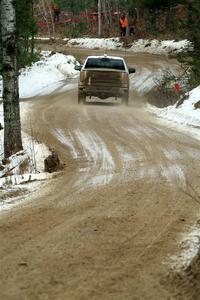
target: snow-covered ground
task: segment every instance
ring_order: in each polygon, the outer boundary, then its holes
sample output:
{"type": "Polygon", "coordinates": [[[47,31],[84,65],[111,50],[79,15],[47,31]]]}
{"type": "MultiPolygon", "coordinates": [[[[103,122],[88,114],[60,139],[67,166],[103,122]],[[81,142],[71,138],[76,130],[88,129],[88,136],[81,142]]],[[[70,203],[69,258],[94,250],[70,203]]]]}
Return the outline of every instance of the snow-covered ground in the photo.
{"type": "MultiPolygon", "coordinates": [[[[6,164],[3,169],[0,169],[0,188],[4,188],[18,185],[23,183],[30,182],[37,180],[42,180],[50,176],[44,173],[44,160],[50,153],[50,152],[46,145],[34,140],[28,135],[22,132],[23,145],[24,150],[17,153],[18,154],[12,155],[9,159],[9,163],[6,164]]],[[[0,167],[2,164],[2,160],[4,155],[3,146],[3,135],[4,133],[2,129],[0,132],[0,167]]],[[[0,108],[0,123],[3,124],[3,109],[1,103],[0,108]]],[[[25,105],[22,102],[21,104],[22,111],[25,105]]]]}
{"type": "Polygon", "coordinates": [[[153,75],[150,69],[143,67],[138,71],[138,69],[135,74],[130,74],[130,89],[136,91],[140,94],[142,95],[146,94],[150,91],[155,87],[157,81],[162,79],[163,77],[163,70],[158,68],[157,71],[154,71],[153,75]]]}
{"type": "Polygon", "coordinates": [[[180,250],[181,250],[178,255],[173,255],[175,256],[170,257],[170,262],[171,266],[177,270],[175,271],[181,271],[182,269],[186,269],[193,261],[198,254],[200,249],[199,244],[200,246],[200,228],[199,224],[195,224],[194,226],[189,226],[185,231],[187,232],[182,233],[178,242],[179,244],[180,250]]]}
{"type": "Polygon", "coordinates": [[[140,52],[150,53],[155,54],[169,54],[173,52],[177,52],[175,53],[181,52],[185,49],[192,47],[191,43],[187,40],[178,41],[170,40],[159,41],[154,39],[155,40],[149,40],[139,39],[131,44],[129,50],[130,51],[139,53],[140,52]]]}
{"type": "MultiPolygon", "coordinates": [[[[78,72],[74,70],[74,66],[78,63],[74,57],[70,55],[65,55],[58,53],[51,55],[51,52],[47,51],[43,51],[42,54],[41,60],[38,61],[31,66],[24,69],[20,70],[19,83],[19,92],[20,98],[27,98],[32,97],[38,95],[43,95],[48,94],[52,92],[58,88],[65,85],[70,78],[72,78],[78,74],[78,72]]],[[[2,78],[0,78],[0,99],[2,96],[2,78]]]]}
{"type": "Polygon", "coordinates": [[[74,47],[91,49],[95,49],[114,50],[121,49],[123,48],[123,44],[120,40],[119,38],[79,38],[76,38],[72,39],[66,40],[66,46],[70,47],[74,47]]]}
{"type": "Polygon", "coordinates": [[[198,86],[198,87],[192,90],[181,105],[177,107],[177,105],[169,106],[165,108],[157,108],[151,105],[148,105],[148,110],[153,113],[157,115],[163,122],[168,122],[171,126],[176,127],[185,131],[189,133],[189,132],[196,138],[200,139],[200,108],[195,109],[195,104],[196,106],[198,102],[200,107],[200,86],[198,86]]]}

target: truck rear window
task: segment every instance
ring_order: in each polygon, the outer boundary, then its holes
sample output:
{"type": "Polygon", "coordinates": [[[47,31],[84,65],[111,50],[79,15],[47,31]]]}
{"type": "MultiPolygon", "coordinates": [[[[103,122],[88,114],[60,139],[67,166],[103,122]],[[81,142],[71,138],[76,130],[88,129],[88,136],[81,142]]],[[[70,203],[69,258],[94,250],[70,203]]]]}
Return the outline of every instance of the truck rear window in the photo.
{"type": "Polygon", "coordinates": [[[96,68],[105,69],[112,69],[121,70],[125,70],[125,68],[123,60],[119,59],[108,58],[106,57],[104,58],[88,58],[88,59],[85,66],[86,69],[96,68]]]}

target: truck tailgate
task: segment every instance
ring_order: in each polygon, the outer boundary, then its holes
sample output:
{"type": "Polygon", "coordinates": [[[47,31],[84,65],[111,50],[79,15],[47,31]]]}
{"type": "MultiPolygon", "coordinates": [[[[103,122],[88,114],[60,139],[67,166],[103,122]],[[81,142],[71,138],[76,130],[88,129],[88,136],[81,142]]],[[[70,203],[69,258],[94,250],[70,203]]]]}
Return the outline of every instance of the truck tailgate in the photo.
{"type": "Polygon", "coordinates": [[[127,75],[126,74],[125,72],[112,71],[94,70],[87,70],[85,76],[86,74],[85,82],[86,84],[90,85],[99,86],[97,85],[111,86],[109,87],[115,86],[119,86],[123,85],[123,76],[127,75]]]}

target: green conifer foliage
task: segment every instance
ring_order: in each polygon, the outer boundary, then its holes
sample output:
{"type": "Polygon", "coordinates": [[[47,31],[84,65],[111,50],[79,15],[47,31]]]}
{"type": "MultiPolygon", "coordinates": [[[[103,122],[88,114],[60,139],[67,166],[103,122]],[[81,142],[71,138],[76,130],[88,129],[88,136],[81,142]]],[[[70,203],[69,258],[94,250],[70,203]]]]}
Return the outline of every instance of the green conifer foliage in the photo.
{"type": "Polygon", "coordinates": [[[193,42],[194,49],[192,53],[193,60],[192,63],[192,67],[191,82],[194,86],[198,84],[200,84],[200,32],[199,28],[200,20],[200,2],[195,0],[189,0],[188,9],[189,13],[188,24],[188,35],[189,39],[193,42]]]}
{"type": "Polygon", "coordinates": [[[19,55],[19,67],[26,65],[31,63],[34,57],[34,36],[37,30],[36,28],[35,21],[33,15],[33,4],[34,6],[33,0],[21,0],[17,1],[17,27],[18,45],[20,57],[19,55]]]}

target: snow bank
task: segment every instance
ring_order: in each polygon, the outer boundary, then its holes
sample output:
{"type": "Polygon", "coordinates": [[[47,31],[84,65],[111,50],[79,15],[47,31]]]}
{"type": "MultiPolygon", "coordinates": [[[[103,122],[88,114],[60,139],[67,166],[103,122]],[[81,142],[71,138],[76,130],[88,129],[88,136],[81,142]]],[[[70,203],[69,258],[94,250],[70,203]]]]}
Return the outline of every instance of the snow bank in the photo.
{"type": "Polygon", "coordinates": [[[191,126],[197,129],[197,133],[199,137],[200,139],[200,132],[198,133],[200,130],[200,109],[195,109],[195,104],[199,102],[200,100],[200,86],[198,86],[198,87],[194,89],[189,93],[188,98],[184,100],[183,104],[177,107],[177,105],[169,106],[165,108],[162,109],[153,107],[149,105],[148,109],[152,112],[159,116],[161,118],[171,121],[176,124],[187,125],[191,126]]]}
{"type": "Polygon", "coordinates": [[[10,209],[16,206],[25,201],[24,197],[18,197],[17,195],[27,190],[31,191],[38,187],[39,183],[42,181],[53,177],[53,174],[45,173],[44,170],[44,160],[50,153],[49,149],[43,144],[35,141],[28,135],[23,132],[22,133],[23,144],[24,150],[17,153],[13,155],[9,158],[9,162],[5,165],[2,165],[3,151],[3,129],[0,132],[0,149],[1,153],[0,158],[0,194],[5,195],[5,200],[3,196],[0,202],[0,212],[10,209]],[[9,192],[12,196],[16,193],[16,196],[9,197],[9,192]],[[2,166],[4,167],[2,170],[2,166]]]}
{"type": "Polygon", "coordinates": [[[68,40],[66,45],[70,47],[75,47],[93,49],[98,49],[96,48],[107,50],[112,50],[121,49],[123,45],[119,38],[105,38],[107,39],[99,38],[76,38],[74,39],[70,39],[68,40]]]}
{"type": "Polygon", "coordinates": [[[74,69],[74,67],[77,63],[75,58],[69,55],[67,56],[59,53],[49,56],[49,52],[46,51],[42,53],[43,55],[43,59],[33,64],[32,66],[21,71],[19,78],[19,88],[20,98],[26,98],[38,95],[42,95],[50,93],[64,84],[64,81],[68,78],[74,77],[78,73],[74,69]]]}
{"type": "MultiPolygon", "coordinates": [[[[17,196],[18,191],[24,192],[22,191],[26,189],[31,190],[36,187],[39,181],[47,179],[52,177],[52,174],[48,174],[44,172],[44,160],[50,153],[50,152],[46,145],[34,140],[28,135],[22,132],[22,137],[24,150],[17,153],[13,155],[9,158],[9,162],[5,165],[2,164],[2,160],[4,156],[3,149],[3,137],[4,131],[0,129],[0,193],[11,193],[11,196],[15,191],[17,196]],[[23,187],[20,185],[23,184],[23,187]],[[28,183],[28,185],[24,184],[28,183]]],[[[7,210],[21,203],[23,199],[22,197],[17,198],[15,197],[11,199],[8,195],[8,199],[2,198],[0,202],[0,211],[7,210]]],[[[0,123],[3,124],[3,108],[1,103],[0,106],[0,123]]],[[[24,103],[20,103],[23,107],[23,113],[27,112],[27,108],[24,103]]]]}
{"type": "MultiPolygon", "coordinates": [[[[187,40],[178,41],[170,40],[161,41],[155,40],[150,40],[140,39],[130,44],[129,45],[127,51],[129,51],[137,53],[139,52],[157,54],[164,54],[166,55],[172,52],[179,52],[190,47],[191,47],[191,43],[187,40]]],[[[106,50],[119,50],[123,49],[123,42],[119,40],[121,39],[119,38],[109,38],[105,39],[101,38],[77,38],[75,39],[71,39],[67,40],[66,46],[71,47],[85,48],[92,49],[97,49],[97,48],[106,50]]]]}
{"type": "MultiPolygon", "coordinates": [[[[58,53],[51,55],[49,51],[43,51],[41,60],[35,63],[31,66],[21,70],[19,78],[19,90],[20,98],[27,98],[32,97],[38,95],[43,95],[48,94],[52,92],[65,84],[66,79],[73,78],[78,72],[74,70],[74,67],[77,63],[76,59],[70,55],[65,55],[58,53]]],[[[0,97],[2,97],[2,79],[0,76],[0,97]]]]}
{"type": "Polygon", "coordinates": [[[174,52],[178,53],[182,51],[191,47],[193,45],[187,40],[177,41],[177,42],[173,40],[168,40],[160,41],[153,39],[155,40],[149,40],[139,39],[131,44],[129,50],[127,50],[133,52],[137,53],[141,52],[143,53],[162,54],[166,55],[171,53],[174,52]]]}
{"type": "MultiPolygon", "coordinates": [[[[44,160],[50,153],[49,149],[43,144],[35,141],[28,135],[23,132],[22,133],[23,146],[24,150],[17,153],[9,157],[9,163],[3,165],[4,169],[0,169],[0,188],[1,188],[7,185],[17,185],[29,181],[36,180],[36,178],[45,178],[46,174],[44,174],[44,160]]],[[[0,166],[2,166],[2,160],[4,156],[3,145],[3,129],[0,132],[0,166]]],[[[1,104],[0,107],[0,123],[3,124],[3,109],[1,104]]]]}

